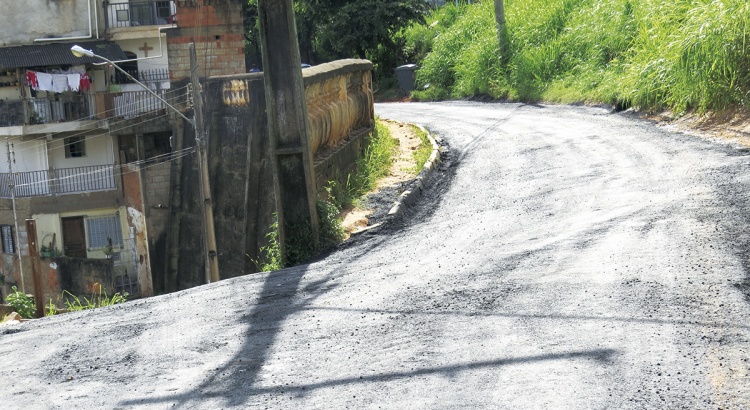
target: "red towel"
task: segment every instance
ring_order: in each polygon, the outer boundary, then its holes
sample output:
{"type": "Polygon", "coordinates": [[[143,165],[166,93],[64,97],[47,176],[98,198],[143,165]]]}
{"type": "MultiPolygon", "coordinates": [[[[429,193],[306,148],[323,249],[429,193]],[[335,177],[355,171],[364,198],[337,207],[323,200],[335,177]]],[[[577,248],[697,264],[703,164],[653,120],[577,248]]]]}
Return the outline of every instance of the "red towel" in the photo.
{"type": "Polygon", "coordinates": [[[38,88],[38,82],[36,72],[28,70],[26,72],[26,79],[27,85],[33,88],[34,89],[38,88]]]}
{"type": "Polygon", "coordinates": [[[87,73],[83,73],[85,74],[81,74],[80,89],[82,91],[89,91],[90,87],[91,80],[87,73]]]}

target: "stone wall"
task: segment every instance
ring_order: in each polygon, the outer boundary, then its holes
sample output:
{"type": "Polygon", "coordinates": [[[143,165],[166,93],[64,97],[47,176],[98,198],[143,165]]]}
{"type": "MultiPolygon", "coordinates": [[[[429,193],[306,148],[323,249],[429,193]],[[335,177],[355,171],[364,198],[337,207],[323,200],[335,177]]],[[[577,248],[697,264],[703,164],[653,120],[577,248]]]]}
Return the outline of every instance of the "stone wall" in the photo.
{"type": "Polygon", "coordinates": [[[311,146],[314,156],[317,189],[322,189],[328,182],[349,173],[358,157],[366,147],[366,138],[374,127],[374,110],[372,86],[372,63],[366,60],[341,60],[303,70],[311,146]]]}
{"type": "Polygon", "coordinates": [[[314,155],[324,148],[332,148],[347,140],[355,132],[362,129],[373,127],[374,115],[371,72],[372,68],[372,63],[366,60],[340,60],[303,70],[310,136],[310,145],[314,155]]]}

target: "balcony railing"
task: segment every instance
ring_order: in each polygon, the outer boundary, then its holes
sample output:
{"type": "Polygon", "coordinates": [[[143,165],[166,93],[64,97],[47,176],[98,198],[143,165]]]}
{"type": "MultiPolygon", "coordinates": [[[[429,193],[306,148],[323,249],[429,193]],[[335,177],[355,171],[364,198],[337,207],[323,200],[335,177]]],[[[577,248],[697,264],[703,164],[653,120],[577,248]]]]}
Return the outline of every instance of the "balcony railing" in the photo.
{"type": "Polygon", "coordinates": [[[166,1],[152,1],[139,1],[121,2],[105,1],[105,15],[107,28],[117,28],[173,24],[175,20],[176,9],[174,0],[166,1]]]}
{"type": "Polygon", "coordinates": [[[31,108],[30,113],[29,124],[40,124],[75,121],[89,118],[92,111],[87,96],[70,93],[62,93],[53,99],[43,98],[32,98],[28,100],[31,108]]]}
{"type": "MultiPolygon", "coordinates": [[[[41,171],[19,172],[15,173],[15,196],[19,198],[82,193],[117,189],[113,165],[101,165],[70,168],[61,168],[41,171]]],[[[11,173],[0,173],[0,198],[11,198],[11,173]]]]}
{"type": "MultiPolygon", "coordinates": [[[[149,85],[156,83],[170,82],[169,69],[156,69],[140,71],[136,69],[127,67],[120,67],[133,77],[140,81],[149,85]]],[[[134,82],[131,79],[119,71],[115,72],[115,84],[129,84],[134,82]]]]}
{"type": "MultiPolygon", "coordinates": [[[[121,118],[132,118],[136,116],[156,112],[167,108],[165,104],[147,91],[128,91],[126,92],[83,94],[65,93],[46,98],[33,98],[22,100],[0,100],[0,127],[4,127],[90,120],[104,120],[116,117],[121,118]]],[[[178,90],[168,89],[154,90],[158,95],[180,110],[184,110],[189,108],[187,89],[183,88],[178,90]]],[[[147,83],[157,83],[159,78],[166,78],[157,72],[145,74],[154,80],[146,80],[147,83]]]]}
{"type": "Polygon", "coordinates": [[[48,98],[32,98],[25,100],[0,100],[0,127],[54,123],[82,120],[90,117],[92,111],[87,96],[68,93],[64,93],[48,98]]]}

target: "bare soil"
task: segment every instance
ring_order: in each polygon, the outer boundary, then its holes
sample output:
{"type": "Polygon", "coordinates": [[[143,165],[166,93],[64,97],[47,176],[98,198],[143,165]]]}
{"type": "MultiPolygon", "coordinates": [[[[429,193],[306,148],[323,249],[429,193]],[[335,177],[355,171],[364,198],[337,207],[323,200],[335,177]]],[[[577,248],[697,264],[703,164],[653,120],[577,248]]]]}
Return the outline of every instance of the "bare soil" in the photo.
{"type": "Polygon", "coordinates": [[[739,144],[743,146],[750,147],[750,112],[737,109],[733,109],[720,112],[696,113],[690,113],[680,116],[675,115],[668,111],[657,114],[646,115],[646,117],[662,125],[684,132],[698,134],[702,136],[739,144]]]}
{"type": "MultiPolygon", "coordinates": [[[[388,175],[378,181],[375,189],[365,195],[367,199],[358,207],[344,210],[340,215],[342,219],[342,224],[348,235],[362,230],[369,225],[371,215],[375,212],[377,208],[390,207],[394,201],[373,200],[384,191],[393,191],[396,195],[400,194],[399,189],[417,176],[417,172],[412,154],[420,144],[420,139],[414,132],[412,126],[393,121],[383,120],[392,137],[398,140],[398,150],[395,156],[393,164],[388,175]]],[[[381,213],[388,210],[381,208],[381,213]]]]}

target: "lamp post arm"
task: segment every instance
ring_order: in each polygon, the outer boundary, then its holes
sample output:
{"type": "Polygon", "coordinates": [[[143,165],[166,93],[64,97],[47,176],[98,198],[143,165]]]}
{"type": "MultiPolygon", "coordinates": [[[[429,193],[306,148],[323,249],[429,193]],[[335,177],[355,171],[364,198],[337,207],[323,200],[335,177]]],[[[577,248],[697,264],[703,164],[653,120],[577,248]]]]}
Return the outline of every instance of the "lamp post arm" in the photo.
{"type": "Polygon", "coordinates": [[[176,108],[169,103],[163,98],[153,91],[148,87],[139,81],[126,71],[110,60],[97,54],[92,55],[109,63],[125,75],[130,79],[139,85],[150,93],[159,100],[165,104],[171,109],[179,115],[190,123],[195,128],[196,126],[195,121],[187,117],[183,114],[176,108]]]}

